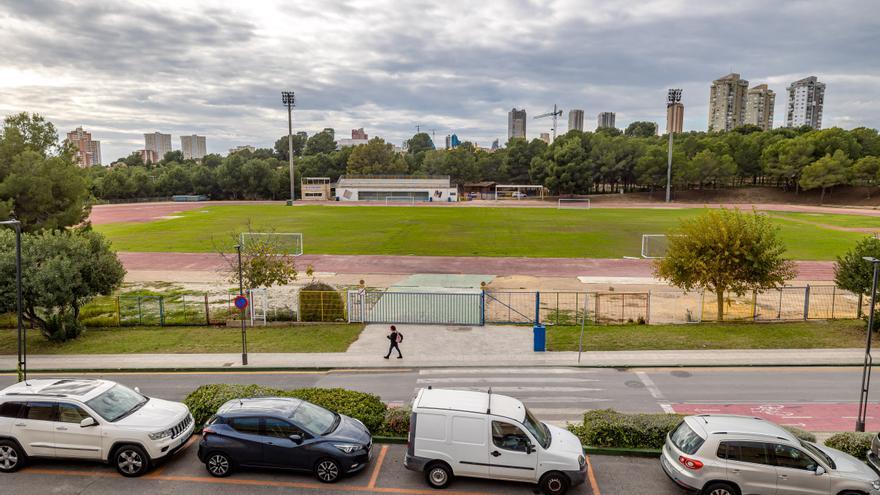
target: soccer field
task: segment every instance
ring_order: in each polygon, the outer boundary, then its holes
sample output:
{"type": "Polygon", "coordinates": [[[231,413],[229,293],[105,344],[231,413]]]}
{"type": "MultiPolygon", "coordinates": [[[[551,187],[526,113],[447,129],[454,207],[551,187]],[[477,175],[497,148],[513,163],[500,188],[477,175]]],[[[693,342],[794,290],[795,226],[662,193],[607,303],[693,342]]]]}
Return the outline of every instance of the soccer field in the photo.
{"type": "MultiPolygon", "coordinates": [[[[263,205],[211,206],[179,213],[172,218],[143,223],[113,223],[94,226],[95,230],[104,233],[118,251],[195,252],[233,251],[233,235],[245,229],[249,221],[255,231],[299,232],[304,234],[305,253],[310,254],[389,255],[598,258],[620,258],[624,256],[640,256],[641,234],[663,233],[676,226],[681,219],[696,216],[703,209],[617,209],[561,210],[549,208],[470,208],[358,206],[354,207],[263,205]]],[[[779,224],[791,258],[805,260],[830,260],[847,250],[867,233],[834,229],[880,227],[880,218],[840,215],[811,215],[771,212],[774,223],[779,224]]]]}

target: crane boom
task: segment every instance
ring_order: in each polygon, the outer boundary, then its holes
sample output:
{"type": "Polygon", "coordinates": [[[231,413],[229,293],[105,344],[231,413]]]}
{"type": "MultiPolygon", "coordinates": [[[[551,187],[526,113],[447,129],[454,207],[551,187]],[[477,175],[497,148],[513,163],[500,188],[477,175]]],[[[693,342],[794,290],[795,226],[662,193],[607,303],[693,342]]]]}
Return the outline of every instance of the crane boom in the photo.
{"type": "Polygon", "coordinates": [[[558,109],[556,104],[554,104],[554,108],[553,112],[543,114],[533,117],[533,119],[539,119],[543,118],[552,117],[553,121],[553,125],[551,129],[552,131],[553,140],[555,141],[556,136],[557,124],[557,120],[563,113],[562,109],[558,109]]]}

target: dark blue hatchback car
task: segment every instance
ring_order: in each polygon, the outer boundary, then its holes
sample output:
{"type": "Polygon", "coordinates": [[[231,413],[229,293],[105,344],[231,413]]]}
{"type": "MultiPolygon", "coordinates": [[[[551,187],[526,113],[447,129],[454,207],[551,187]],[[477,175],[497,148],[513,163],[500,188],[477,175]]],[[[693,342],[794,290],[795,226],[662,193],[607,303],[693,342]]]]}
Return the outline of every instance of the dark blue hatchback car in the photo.
{"type": "Polygon", "coordinates": [[[366,427],[358,420],[332,412],[303,400],[291,398],[260,398],[256,399],[235,399],[224,404],[205,426],[197,455],[210,474],[217,477],[227,477],[234,469],[249,468],[273,468],[312,472],[321,482],[332,483],[344,475],[356,472],[366,467],[371,457],[372,438],[366,427]]]}

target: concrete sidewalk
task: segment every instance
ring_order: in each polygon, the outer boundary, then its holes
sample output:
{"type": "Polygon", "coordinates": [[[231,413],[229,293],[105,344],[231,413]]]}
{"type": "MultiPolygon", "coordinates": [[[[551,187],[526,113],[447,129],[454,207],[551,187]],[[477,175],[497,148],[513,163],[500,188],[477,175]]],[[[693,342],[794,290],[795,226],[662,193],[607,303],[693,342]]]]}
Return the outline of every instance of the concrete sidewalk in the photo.
{"type": "MultiPolygon", "coordinates": [[[[354,355],[350,353],[250,353],[248,366],[241,366],[241,354],[128,354],[94,355],[35,355],[27,357],[29,371],[120,370],[229,369],[241,370],[250,368],[289,369],[338,368],[358,369],[381,368],[453,367],[530,367],[553,366],[616,367],[739,366],[821,366],[862,365],[864,357],[864,349],[787,349],[783,350],[636,351],[584,352],[579,365],[577,352],[532,352],[507,355],[498,354],[492,355],[464,354],[456,356],[433,354],[405,354],[405,359],[383,359],[382,353],[354,355]]],[[[15,356],[0,356],[0,370],[11,371],[15,369],[15,356]]]]}

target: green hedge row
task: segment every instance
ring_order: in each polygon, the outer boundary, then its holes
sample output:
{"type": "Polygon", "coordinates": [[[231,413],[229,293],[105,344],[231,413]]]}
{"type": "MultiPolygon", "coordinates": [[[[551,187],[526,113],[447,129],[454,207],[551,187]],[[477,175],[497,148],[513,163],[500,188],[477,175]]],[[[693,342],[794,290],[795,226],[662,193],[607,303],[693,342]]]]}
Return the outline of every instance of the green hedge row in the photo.
{"type": "MultiPolygon", "coordinates": [[[[616,448],[649,449],[662,449],[668,433],[674,429],[685,415],[660,413],[656,414],[628,414],[606,409],[585,412],[583,423],[569,425],[568,429],[578,437],[584,445],[593,447],[616,448]]],[[[812,433],[795,428],[785,427],[797,437],[810,442],[815,442],[816,438],[812,433]]]]}
{"type": "Polygon", "coordinates": [[[842,451],[855,457],[862,460],[866,460],[866,455],[870,447],[874,434],[865,432],[841,432],[833,435],[824,442],[826,446],[842,451]]]}
{"type": "Polygon", "coordinates": [[[387,408],[377,395],[337,388],[330,389],[316,388],[308,388],[288,390],[252,385],[214,384],[201,386],[187,396],[184,402],[190,409],[196,424],[200,427],[226,402],[232,399],[262,397],[293,397],[305,400],[335,412],[358,419],[372,432],[381,432],[385,421],[387,408]]]}

